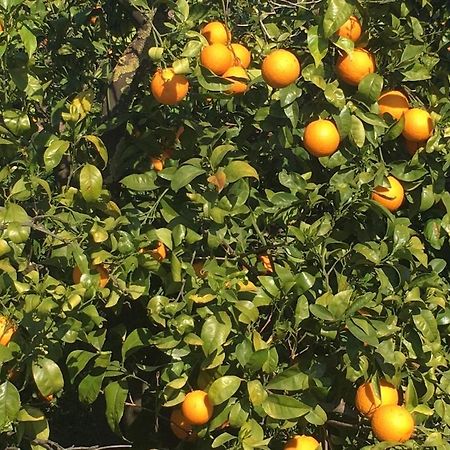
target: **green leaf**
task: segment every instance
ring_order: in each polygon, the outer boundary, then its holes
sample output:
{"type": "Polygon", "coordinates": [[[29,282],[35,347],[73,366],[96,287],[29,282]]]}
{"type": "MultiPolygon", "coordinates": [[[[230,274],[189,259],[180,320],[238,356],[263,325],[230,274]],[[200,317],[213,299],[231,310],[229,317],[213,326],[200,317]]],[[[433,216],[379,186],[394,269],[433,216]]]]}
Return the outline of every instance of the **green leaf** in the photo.
{"type": "Polygon", "coordinates": [[[379,344],[375,329],[373,328],[367,320],[363,319],[349,319],[345,322],[348,329],[356,338],[362,342],[375,347],[379,344]]]}
{"type": "Polygon", "coordinates": [[[0,385],[0,430],[4,430],[6,426],[13,422],[17,417],[21,405],[19,393],[14,385],[8,381],[6,381],[0,385]]]}
{"type": "Polygon", "coordinates": [[[79,400],[83,403],[92,404],[97,398],[100,392],[103,380],[105,376],[106,370],[110,363],[111,356],[111,352],[103,352],[95,358],[95,361],[90,373],[83,378],[78,385],[79,400]]]}
{"type": "Polygon", "coordinates": [[[329,103],[338,108],[341,109],[345,106],[346,102],[345,95],[342,89],[339,88],[333,84],[327,84],[326,89],[325,87],[324,94],[326,99],[329,103]]]}
{"type": "Polygon", "coordinates": [[[70,142],[63,140],[56,139],[51,141],[50,145],[47,148],[44,153],[44,162],[46,170],[49,171],[56,167],[61,161],[62,157],[70,147],[70,142]]]}
{"type": "Polygon", "coordinates": [[[231,330],[231,320],[225,312],[219,312],[218,317],[212,316],[208,317],[203,324],[200,336],[204,343],[203,345],[203,349],[206,355],[210,355],[214,351],[220,349],[225,342],[231,330]]]}
{"type": "Polygon", "coordinates": [[[242,380],[236,376],[223,376],[214,381],[211,385],[208,391],[208,395],[213,405],[218,405],[224,402],[234,395],[239,388],[242,380]]]}
{"type": "Polygon", "coordinates": [[[197,177],[205,173],[204,169],[191,165],[183,165],[177,170],[173,176],[171,183],[171,187],[176,193],[180,189],[188,184],[197,177]]]}
{"type": "Polygon", "coordinates": [[[231,161],[228,165],[224,170],[226,177],[228,182],[232,183],[244,177],[251,177],[255,178],[259,180],[259,176],[256,170],[248,163],[244,161],[231,161]]]}
{"type": "Polygon", "coordinates": [[[287,369],[274,377],[266,386],[267,389],[279,390],[288,391],[299,391],[304,390],[309,388],[309,378],[307,374],[301,371],[298,366],[294,366],[287,369]]]}
{"type": "Polygon", "coordinates": [[[366,135],[363,123],[362,122],[359,118],[352,114],[351,118],[351,122],[350,137],[351,137],[353,142],[360,148],[363,146],[365,141],[366,135]]]}
{"type": "Polygon", "coordinates": [[[100,156],[106,165],[108,162],[108,153],[105,145],[102,140],[98,137],[94,135],[85,135],[84,138],[85,139],[92,143],[95,147],[100,156]]]}
{"type": "Polygon", "coordinates": [[[30,120],[27,114],[23,112],[19,111],[12,110],[8,110],[3,113],[3,121],[7,129],[17,137],[21,136],[29,132],[31,125],[30,120]]]}
{"type": "Polygon", "coordinates": [[[247,383],[247,388],[249,396],[251,402],[254,406],[258,406],[262,404],[265,399],[267,398],[268,394],[267,392],[259,380],[252,380],[247,383]]]}
{"type": "Polygon", "coordinates": [[[325,13],[323,21],[323,26],[324,34],[326,38],[330,37],[333,34],[344,24],[353,12],[353,5],[349,2],[345,0],[328,0],[328,7],[325,13]]]}
{"type": "Polygon", "coordinates": [[[430,343],[434,342],[439,341],[439,332],[436,319],[431,311],[427,310],[421,310],[420,314],[414,315],[413,320],[416,327],[420,332],[425,339],[430,343]]]}
{"type": "Polygon", "coordinates": [[[157,178],[157,174],[154,170],[140,174],[134,174],[127,176],[121,180],[121,184],[122,184],[127,188],[134,191],[148,191],[153,190],[159,188],[155,183],[157,178]]]}
{"type": "Polygon", "coordinates": [[[122,435],[121,430],[119,425],[123,415],[125,403],[128,393],[128,386],[126,382],[122,381],[116,381],[108,384],[104,391],[105,395],[106,407],[105,415],[109,426],[114,433],[120,436],[122,435]]]}
{"type": "Polygon", "coordinates": [[[294,419],[300,418],[308,413],[311,408],[305,404],[293,397],[283,395],[269,394],[262,404],[262,408],[267,415],[272,418],[281,420],[294,419]]]}
{"type": "Polygon", "coordinates": [[[24,25],[23,24],[19,31],[19,34],[23,43],[29,58],[33,55],[37,47],[37,40],[35,35],[24,25]]]}
{"type": "Polygon", "coordinates": [[[96,201],[99,197],[102,189],[103,183],[103,179],[101,173],[98,168],[90,164],[85,164],[80,173],[80,190],[82,195],[86,202],[92,202],[96,201]]]}
{"type": "Polygon", "coordinates": [[[59,392],[64,386],[64,379],[60,368],[53,360],[43,357],[38,357],[32,364],[32,372],[34,381],[39,391],[44,397],[59,392]]]}
{"type": "Polygon", "coordinates": [[[383,78],[379,74],[373,73],[369,74],[362,79],[358,86],[358,92],[366,99],[371,102],[376,102],[380,96],[383,86],[383,78]]]}
{"type": "Polygon", "coordinates": [[[191,40],[189,41],[188,41],[181,55],[183,57],[197,57],[200,53],[201,50],[203,46],[203,44],[201,41],[191,40]]]}
{"type": "Polygon", "coordinates": [[[307,42],[308,48],[312,56],[313,56],[316,67],[318,66],[327,53],[328,47],[328,42],[326,38],[322,37],[319,33],[319,28],[316,24],[308,29],[307,36],[307,42]]]}

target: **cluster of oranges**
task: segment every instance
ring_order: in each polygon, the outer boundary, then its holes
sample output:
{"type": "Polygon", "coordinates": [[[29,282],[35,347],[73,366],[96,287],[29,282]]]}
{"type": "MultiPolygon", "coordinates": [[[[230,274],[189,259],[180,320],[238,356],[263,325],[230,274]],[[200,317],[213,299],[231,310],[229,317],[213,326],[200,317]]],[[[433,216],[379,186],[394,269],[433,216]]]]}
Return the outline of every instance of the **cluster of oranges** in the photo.
{"type": "Polygon", "coordinates": [[[397,389],[390,383],[386,379],[381,379],[379,385],[379,397],[375,392],[373,384],[369,382],[362,383],[357,390],[355,400],[355,405],[359,412],[364,416],[371,419],[371,425],[374,435],[381,441],[400,442],[404,442],[410,439],[414,430],[414,421],[408,410],[403,406],[399,405],[399,395],[397,389]]]}
{"type": "MultiPolygon", "coordinates": [[[[208,24],[200,31],[210,44],[202,49],[200,56],[201,64],[215,74],[233,81],[227,92],[237,94],[246,92],[248,76],[246,71],[251,61],[251,54],[246,47],[238,43],[231,43],[231,34],[225,24],[215,21],[208,24]]],[[[433,124],[430,114],[422,109],[409,107],[409,101],[405,94],[397,90],[382,92],[378,101],[380,115],[388,114],[396,120],[404,120],[403,135],[406,147],[410,154],[414,154],[418,148],[424,145],[433,132],[433,124]]],[[[295,82],[301,74],[301,66],[297,57],[290,51],[283,49],[275,49],[265,57],[261,66],[261,74],[266,83],[274,89],[286,87],[295,82]]],[[[338,150],[341,140],[339,132],[335,124],[330,120],[319,118],[309,123],[304,130],[303,144],[307,151],[314,157],[330,156],[338,150]]],[[[335,68],[338,77],[348,85],[357,86],[366,75],[376,72],[375,58],[365,48],[355,47],[351,53],[345,53],[338,57],[335,68]]],[[[176,104],[187,95],[189,84],[186,76],[175,74],[173,68],[157,69],[150,84],[153,95],[158,102],[170,105],[176,104]]],[[[404,202],[404,188],[395,177],[388,176],[388,186],[375,186],[371,198],[393,212],[397,211],[404,202]]],[[[337,30],[337,35],[351,40],[356,43],[360,38],[362,31],[361,23],[357,17],[352,16],[337,30]]],[[[160,170],[164,164],[164,160],[171,155],[164,153],[154,165],[155,170],[160,170]]]]}

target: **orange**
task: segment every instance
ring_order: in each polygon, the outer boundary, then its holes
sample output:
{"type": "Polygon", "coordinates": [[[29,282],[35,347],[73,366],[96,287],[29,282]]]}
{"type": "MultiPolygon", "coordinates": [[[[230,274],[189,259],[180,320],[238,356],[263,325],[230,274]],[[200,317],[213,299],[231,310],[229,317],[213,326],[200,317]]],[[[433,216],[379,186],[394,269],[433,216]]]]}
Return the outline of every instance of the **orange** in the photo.
{"type": "Polygon", "coordinates": [[[203,425],[207,423],[211,418],[213,414],[213,406],[211,402],[208,397],[207,393],[201,390],[197,390],[188,393],[183,401],[181,409],[183,414],[189,422],[195,425],[203,425]]]}
{"type": "Polygon", "coordinates": [[[334,153],[338,148],[340,141],[340,136],[336,126],[330,120],[319,119],[309,123],[305,129],[303,141],[304,145],[308,152],[314,156],[319,157],[328,156],[334,153]]]}
{"type": "Polygon", "coordinates": [[[46,403],[51,403],[53,401],[54,397],[53,393],[46,396],[42,395],[39,391],[38,394],[38,395],[41,400],[46,403]]]}
{"type": "Polygon", "coordinates": [[[242,44],[236,43],[232,43],[230,47],[233,54],[235,58],[235,65],[239,65],[246,69],[249,67],[251,60],[251,54],[249,50],[244,46],[242,44]]]}
{"type": "Polygon", "coordinates": [[[7,346],[11,340],[12,337],[17,330],[17,326],[10,320],[6,317],[2,315],[0,317],[0,345],[7,346]]]}
{"type": "Polygon", "coordinates": [[[217,43],[227,45],[231,38],[231,34],[226,25],[218,21],[213,21],[204,26],[201,30],[201,34],[206,38],[209,44],[213,44],[217,43]]]}
{"type": "Polygon", "coordinates": [[[408,140],[416,142],[422,141],[426,141],[431,135],[433,131],[433,122],[431,117],[429,113],[422,109],[416,108],[412,108],[404,113],[404,123],[403,136],[408,140]]]}
{"type": "Polygon", "coordinates": [[[157,244],[154,249],[153,247],[152,249],[146,248],[140,248],[138,252],[139,253],[150,253],[153,258],[159,262],[163,261],[167,256],[167,253],[165,245],[161,242],[159,240],[157,244]]]}
{"type": "Polygon", "coordinates": [[[151,90],[155,100],[159,103],[169,105],[175,105],[184,99],[188,93],[189,83],[186,77],[180,74],[176,74],[172,68],[168,68],[164,69],[158,69],[153,76],[151,83],[151,90]]]}
{"type": "Polygon", "coordinates": [[[284,450],[315,450],[320,446],[319,442],[315,438],[311,436],[301,435],[297,435],[290,439],[285,445],[284,450]]]}
{"type": "Polygon", "coordinates": [[[204,47],[201,52],[200,55],[201,64],[208,69],[217,75],[222,75],[233,65],[234,61],[234,57],[232,53],[226,45],[219,43],[217,43],[204,47]]]}
{"type": "Polygon", "coordinates": [[[372,193],[372,199],[377,202],[384,206],[392,212],[396,211],[400,208],[403,203],[404,199],[404,191],[403,187],[399,181],[395,178],[389,175],[387,178],[391,187],[377,186],[372,193]]]}
{"type": "Polygon", "coordinates": [[[375,72],[375,61],[373,55],[364,49],[360,48],[356,48],[349,54],[344,54],[339,57],[336,64],[336,72],[341,79],[348,84],[357,86],[362,79],[367,75],[375,72]]]}
{"type": "Polygon", "coordinates": [[[360,38],[362,31],[361,23],[358,18],[354,16],[350,16],[350,18],[338,29],[337,33],[339,36],[347,38],[355,42],[360,38]]]}
{"type": "MultiPolygon", "coordinates": [[[[95,265],[94,268],[99,274],[100,276],[100,280],[99,284],[100,288],[103,288],[108,284],[109,280],[109,274],[107,270],[104,266],[100,264],[101,265],[95,265]]],[[[80,283],[81,275],[82,275],[81,271],[78,266],[73,269],[72,277],[74,285],[80,283]]]]}
{"type": "Polygon", "coordinates": [[[381,399],[375,394],[372,383],[366,382],[359,386],[356,392],[355,401],[355,405],[358,411],[363,415],[370,417],[372,416],[377,408],[384,405],[397,405],[399,398],[397,388],[383,378],[380,382],[380,387],[381,399]]]}
{"type": "Polygon", "coordinates": [[[299,77],[301,72],[301,68],[298,58],[292,53],[283,49],[278,49],[273,51],[268,55],[264,59],[261,67],[262,75],[267,84],[274,88],[283,88],[295,82],[299,77]]]}
{"type": "Polygon", "coordinates": [[[226,92],[230,94],[241,94],[246,92],[248,88],[247,84],[245,82],[233,79],[234,78],[238,78],[249,79],[248,75],[246,71],[243,67],[237,66],[233,66],[228,69],[223,75],[224,78],[233,82],[233,84],[229,85],[226,92]]]}
{"type": "Polygon", "coordinates": [[[171,157],[172,153],[171,149],[165,149],[159,157],[151,157],[150,160],[153,169],[158,172],[164,169],[165,161],[171,157]]]}
{"type": "Polygon", "coordinates": [[[377,409],[373,415],[371,423],[373,434],[381,441],[399,442],[400,443],[409,440],[414,430],[414,419],[407,409],[402,406],[394,405],[384,405],[377,409]]]}
{"type": "Polygon", "coordinates": [[[190,441],[194,441],[197,436],[195,432],[193,432],[192,425],[184,416],[181,410],[179,408],[172,411],[170,418],[170,425],[171,429],[175,436],[181,440],[190,441]]]}
{"type": "Polygon", "coordinates": [[[273,266],[271,260],[268,255],[259,255],[258,257],[261,262],[267,273],[273,273],[273,266]]]}
{"type": "Polygon", "coordinates": [[[408,153],[412,156],[416,153],[418,149],[425,146],[426,145],[426,141],[422,141],[418,142],[410,141],[405,139],[405,147],[408,153]]]}
{"type": "Polygon", "coordinates": [[[378,100],[379,110],[380,116],[386,113],[391,115],[395,119],[399,120],[402,116],[409,108],[409,104],[408,99],[403,93],[399,91],[394,90],[392,91],[387,91],[381,94],[378,100]]]}

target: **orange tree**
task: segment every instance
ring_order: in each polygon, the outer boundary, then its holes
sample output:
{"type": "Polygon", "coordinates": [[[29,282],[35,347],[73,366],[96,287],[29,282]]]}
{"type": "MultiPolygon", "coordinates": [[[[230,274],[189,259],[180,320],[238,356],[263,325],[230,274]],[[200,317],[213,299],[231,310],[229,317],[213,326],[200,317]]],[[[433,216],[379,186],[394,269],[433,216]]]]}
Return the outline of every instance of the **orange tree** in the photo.
{"type": "Polygon", "coordinates": [[[1,0],[0,195],[0,446],[40,449],[62,436],[67,445],[81,444],[65,418],[71,410],[73,423],[90,410],[102,413],[114,434],[142,448],[315,449],[450,448],[449,273],[450,195],[448,191],[450,118],[448,6],[445,1],[419,0],[177,1],[158,2],[130,1],[1,0]]]}

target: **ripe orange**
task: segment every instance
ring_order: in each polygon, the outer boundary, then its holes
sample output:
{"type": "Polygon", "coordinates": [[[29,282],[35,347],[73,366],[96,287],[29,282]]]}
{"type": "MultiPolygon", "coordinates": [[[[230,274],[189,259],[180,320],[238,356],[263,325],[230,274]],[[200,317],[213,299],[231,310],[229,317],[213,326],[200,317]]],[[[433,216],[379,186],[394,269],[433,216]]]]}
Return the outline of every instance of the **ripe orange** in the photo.
{"type": "Polygon", "coordinates": [[[328,120],[319,119],[309,123],[305,129],[303,141],[304,145],[308,152],[314,156],[319,157],[328,156],[334,153],[338,148],[340,141],[340,135],[334,123],[328,120]]]}
{"type": "Polygon", "coordinates": [[[261,262],[267,273],[273,273],[274,270],[273,267],[271,260],[268,255],[264,254],[265,255],[259,255],[258,257],[261,262]]]}
{"type": "Polygon", "coordinates": [[[195,432],[193,432],[192,425],[184,416],[181,410],[179,408],[172,411],[170,418],[170,425],[171,429],[175,436],[181,440],[187,441],[191,442],[195,440],[197,436],[195,432]]]}
{"type": "Polygon", "coordinates": [[[181,408],[183,414],[189,422],[195,425],[203,425],[207,423],[211,418],[213,414],[213,406],[211,402],[208,397],[207,393],[201,390],[197,390],[191,392],[186,395],[181,408]]]}
{"type": "Polygon", "coordinates": [[[298,58],[292,53],[283,49],[279,49],[273,51],[268,55],[264,59],[261,67],[262,75],[267,84],[274,88],[283,88],[295,82],[301,74],[301,68],[298,58]]]}
{"type": "Polygon", "coordinates": [[[246,69],[249,67],[251,60],[251,54],[249,50],[244,46],[242,44],[236,43],[232,43],[230,47],[233,54],[235,58],[235,65],[239,65],[246,69]]]}
{"type": "Polygon", "coordinates": [[[139,253],[150,253],[153,258],[159,262],[163,261],[167,256],[167,253],[165,245],[161,242],[159,240],[157,244],[154,249],[153,247],[152,249],[146,248],[140,248],[138,252],[139,253]]]}
{"type": "Polygon", "coordinates": [[[355,42],[360,38],[362,31],[361,23],[358,18],[354,16],[350,16],[350,18],[338,29],[337,33],[339,36],[347,38],[355,42]]]}
{"type": "Polygon", "coordinates": [[[210,70],[217,75],[222,75],[233,65],[234,61],[234,57],[232,53],[227,46],[223,44],[217,43],[204,47],[201,52],[200,55],[201,64],[205,67],[210,70]]]}
{"type": "Polygon", "coordinates": [[[403,203],[404,199],[404,191],[403,187],[399,181],[395,178],[391,176],[387,176],[390,186],[390,187],[377,186],[372,193],[372,199],[377,202],[384,206],[392,212],[396,211],[400,208],[403,203]]]}
{"type": "Polygon", "coordinates": [[[213,21],[204,26],[201,30],[201,34],[206,38],[209,44],[213,44],[217,43],[227,45],[231,38],[231,34],[226,25],[218,21],[213,21]]]}
{"type": "Polygon", "coordinates": [[[167,68],[165,69],[158,69],[153,76],[151,83],[151,91],[156,101],[162,104],[171,105],[175,105],[185,98],[188,92],[189,87],[189,83],[186,77],[180,74],[176,74],[172,68],[167,68]]]}
{"type": "Polygon", "coordinates": [[[297,435],[290,439],[285,445],[284,450],[315,450],[320,446],[319,442],[315,438],[311,436],[301,435],[297,435]]]}
{"type": "MultiPolygon", "coordinates": [[[[109,274],[107,270],[103,265],[99,264],[100,265],[94,265],[94,269],[98,272],[100,276],[100,280],[99,284],[100,288],[103,288],[108,284],[109,280],[109,274]]],[[[81,275],[82,275],[81,271],[77,265],[73,270],[72,275],[73,283],[76,284],[80,283],[81,275]]]]}
{"type": "Polygon", "coordinates": [[[345,82],[351,85],[357,86],[362,79],[367,75],[375,72],[375,61],[373,55],[364,49],[360,48],[355,48],[351,54],[344,54],[339,57],[336,64],[336,71],[339,77],[345,82]]]}
{"type": "Polygon", "coordinates": [[[397,388],[383,378],[380,382],[380,386],[381,400],[374,392],[372,383],[366,382],[359,386],[356,392],[355,401],[355,405],[358,411],[363,415],[370,417],[372,416],[377,408],[383,405],[397,405],[399,398],[397,388]]]}
{"type": "Polygon", "coordinates": [[[425,146],[426,145],[426,141],[422,141],[418,142],[410,141],[405,139],[404,141],[405,147],[408,153],[412,156],[416,153],[418,149],[425,146]]]}
{"type": "Polygon", "coordinates": [[[223,77],[233,82],[233,84],[229,85],[226,92],[230,94],[241,94],[246,92],[248,88],[247,84],[242,81],[232,79],[237,78],[249,79],[248,75],[246,71],[243,67],[237,66],[233,66],[228,69],[223,75],[223,77]]]}
{"type": "Polygon", "coordinates": [[[159,157],[151,157],[150,159],[151,165],[154,170],[158,172],[164,169],[165,161],[171,157],[172,155],[172,150],[170,149],[165,149],[161,154],[159,157]]]}
{"type": "Polygon", "coordinates": [[[387,113],[391,115],[395,119],[399,120],[404,113],[409,109],[409,104],[408,99],[403,93],[399,91],[394,90],[392,91],[387,91],[381,94],[378,100],[379,110],[380,115],[387,113]]]}
{"type": "Polygon", "coordinates": [[[17,330],[17,326],[10,320],[6,317],[2,315],[0,317],[0,345],[7,346],[9,343],[12,337],[17,330]]]}
{"type": "Polygon", "coordinates": [[[412,108],[405,112],[404,117],[404,123],[403,136],[408,140],[416,142],[422,141],[426,141],[431,135],[433,131],[433,122],[431,117],[429,113],[422,109],[416,108],[412,108]]]}
{"type": "Polygon", "coordinates": [[[371,422],[372,430],[375,436],[381,441],[399,442],[400,443],[409,440],[414,430],[414,419],[407,409],[402,406],[394,405],[384,405],[377,409],[373,415],[371,422]]]}

